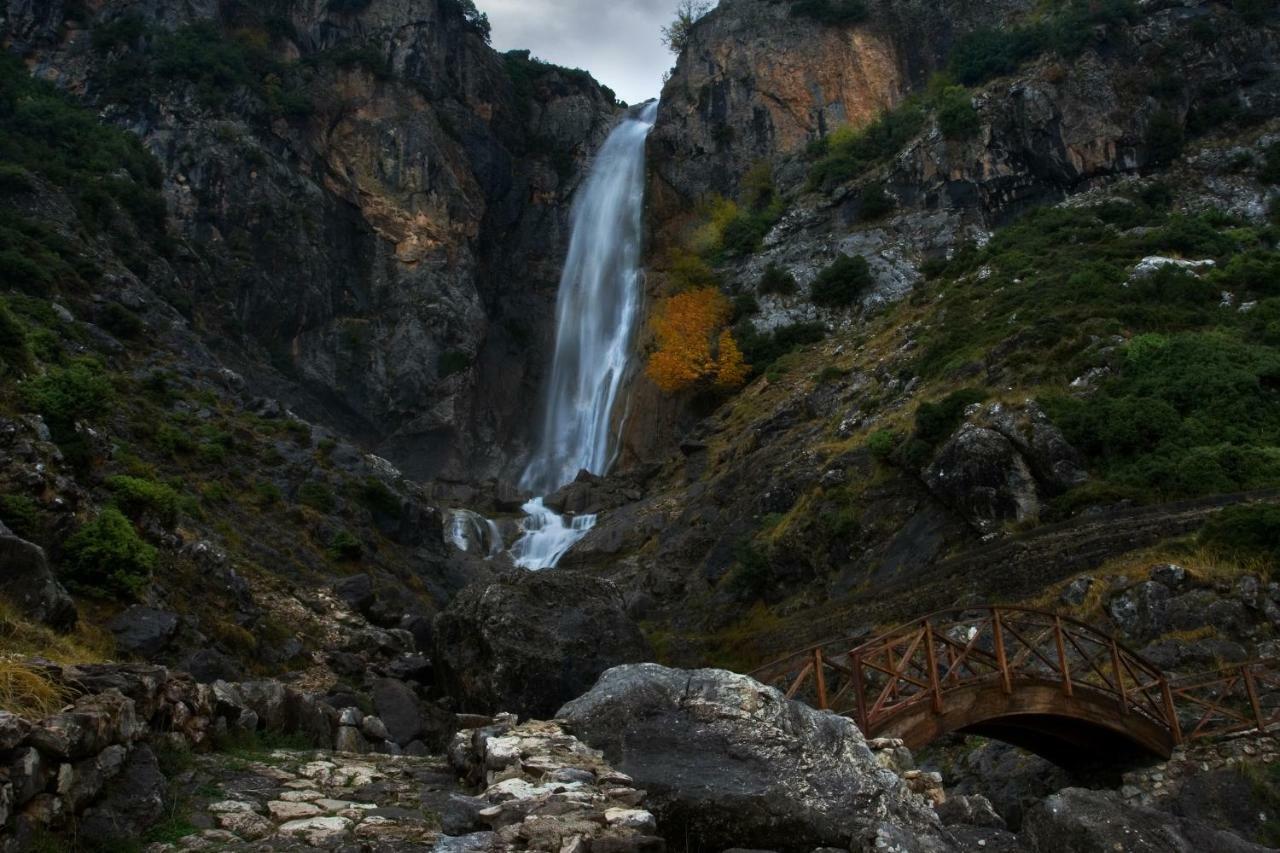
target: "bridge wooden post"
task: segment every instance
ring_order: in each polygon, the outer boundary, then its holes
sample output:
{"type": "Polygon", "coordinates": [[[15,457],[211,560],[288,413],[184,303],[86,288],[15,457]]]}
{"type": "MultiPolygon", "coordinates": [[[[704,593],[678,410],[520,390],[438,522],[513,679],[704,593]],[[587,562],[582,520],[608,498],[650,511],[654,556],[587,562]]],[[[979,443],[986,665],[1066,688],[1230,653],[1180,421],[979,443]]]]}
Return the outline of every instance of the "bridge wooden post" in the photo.
{"type": "Polygon", "coordinates": [[[1129,714],[1129,705],[1120,650],[1117,640],[1112,635],[1110,644],[1113,670],[1116,681],[1116,688],[1119,693],[1121,714],[1129,714]]]}
{"type": "Polygon", "coordinates": [[[814,649],[814,665],[815,677],[818,705],[818,710],[828,710],[828,700],[826,683],[823,662],[823,654],[821,648],[819,647],[814,649]]]}
{"type": "Polygon", "coordinates": [[[1172,692],[1168,679],[1162,675],[1159,679],[1164,702],[1166,716],[1175,746],[1180,746],[1183,742],[1183,735],[1177,714],[1172,692]]]}
{"type": "Polygon", "coordinates": [[[869,736],[863,668],[862,655],[859,653],[850,655],[854,693],[855,692],[857,723],[863,734],[869,736]]]}
{"type": "Polygon", "coordinates": [[[1012,695],[1012,680],[1009,668],[1003,633],[1002,617],[999,607],[992,607],[993,642],[998,666],[1000,671],[1003,691],[1006,695],[1012,695]]]}
{"type": "Polygon", "coordinates": [[[926,662],[929,672],[929,682],[933,697],[932,701],[935,713],[941,713],[943,709],[943,698],[937,668],[936,653],[932,623],[926,620],[925,629],[925,640],[926,662]]]}
{"type": "Polygon", "coordinates": [[[1069,664],[1067,659],[1061,619],[1059,616],[1054,616],[1054,627],[1057,651],[1059,658],[1059,667],[1063,682],[1064,694],[1070,698],[1073,694],[1073,688],[1069,664]]]}
{"type": "Polygon", "coordinates": [[[1256,726],[1259,732],[1265,731],[1265,723],[1258,696],[1257,689],[1250,664],[1246,664],[1241,667],[1246,690],[1256,722],[1256,726]]]}

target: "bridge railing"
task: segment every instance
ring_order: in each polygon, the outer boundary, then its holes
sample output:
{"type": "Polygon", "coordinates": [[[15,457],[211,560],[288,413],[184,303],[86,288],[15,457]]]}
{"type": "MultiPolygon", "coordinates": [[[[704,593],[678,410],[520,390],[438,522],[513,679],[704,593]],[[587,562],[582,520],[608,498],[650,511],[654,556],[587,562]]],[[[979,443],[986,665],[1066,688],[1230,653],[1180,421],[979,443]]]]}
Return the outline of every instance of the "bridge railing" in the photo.
{"type": "Polygon", "coordinates": [[[1269,659],[1229,665],[1218,670],[1180,679],[1170,684],[1177,712],[1175,721],[1181,740],[1188,740],[1228,736],[1254,730],[1265,731],[1280,723],[1280,661],[1269,659]]]}
{"type": "Polygon", "coordinates": [[[938,612],[868,640],[861,638],[830,641],[810,647],[754,671],[753,677],[817,708],[850,716],[867,736],[874,737],[899,716],[926,703],[937,713],[944,713],[950,693],[984,684],[1009,694],[1027,683],[1056,684],[1066,698],[1084,690],[1114,701],[1117,715],[1137,714],[1167,731],[1171,744],[1280,726],[1280,660],[1255,661],[1172,682],[1160,669],[1106,633],[1076,619],[1029,608],[990,606],[938,612]]]}

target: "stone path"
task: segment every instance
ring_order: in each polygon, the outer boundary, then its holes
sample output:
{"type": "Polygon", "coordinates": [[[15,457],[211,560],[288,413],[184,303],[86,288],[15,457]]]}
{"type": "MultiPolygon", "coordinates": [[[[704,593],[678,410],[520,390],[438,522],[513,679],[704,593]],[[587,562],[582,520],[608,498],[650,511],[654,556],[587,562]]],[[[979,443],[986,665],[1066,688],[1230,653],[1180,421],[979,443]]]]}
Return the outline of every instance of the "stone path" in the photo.
{"type": "Polygon", "coordinates": [[[456,776],[443,758],[422,758],[313,752],[274,751],[260,756],[208,755],[195,758],[195,767],[178,775],[177,785],[180,807],[176,828],[185,821],[190,832],[172,843],[155,843],[144,848],[149,853],[194,850],[243,851],[286,851],[356,849],[378,853],[437,850],[462,851],[487,849],[492,833],[482,833],[449,839],[439,846],[447,816],[475,814],[475,802],[461,795],[456,776]]]}

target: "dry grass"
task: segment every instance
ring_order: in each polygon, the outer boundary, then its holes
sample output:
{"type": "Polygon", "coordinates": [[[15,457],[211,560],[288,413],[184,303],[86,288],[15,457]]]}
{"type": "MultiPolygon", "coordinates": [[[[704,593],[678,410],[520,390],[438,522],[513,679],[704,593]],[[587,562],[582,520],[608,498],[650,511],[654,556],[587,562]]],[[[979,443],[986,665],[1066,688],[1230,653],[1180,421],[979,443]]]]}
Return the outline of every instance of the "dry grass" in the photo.
{"type": "Polygon", "coordinates": [[[1045,591],[1042,595],[1029,602],[1028,606],[1064,612],[1086,620],[1101,614],[1104,597],[1110,587],[1109,579],[1120,576],[1130,583],[1138,583],[1147,580],[1153,566],[1166,563],[1178,564],[1187,570],[1192,582],[1203,584],[1231,583],[1245,574],[1253,574],[1265,579],[1271,574],[1271,565],[1263,559],[1231,557],[1206,549],[1187,545],[1166,544],[1113,559],[1097,569],[1066,580],[1045,591]],[[1080,605],[1068,609],[1059,602],[1064,589],[1078,577],[1092,576],[1096,581],[1080,605]]]}
{"type": "Polygon", "coordinates": [[[44,626],[26,620],[7,602],[0,600],[0,654],[8,657],[21,656],[38,656],[61,664],[70,664],[100,662],[109,659],[114,654],[114,644],[110,634],[96,625],[98,620],[82,617],[74,631],[66,634],[60,634],[44,626]]]}
{"type": "Polygon", "coordinates": [[[66,689],[52,681],[41,671],[16,658],[0,658],[0,709],[28,719],[42,719],[57,711],[66,703],[68,696],[66,689]]]}

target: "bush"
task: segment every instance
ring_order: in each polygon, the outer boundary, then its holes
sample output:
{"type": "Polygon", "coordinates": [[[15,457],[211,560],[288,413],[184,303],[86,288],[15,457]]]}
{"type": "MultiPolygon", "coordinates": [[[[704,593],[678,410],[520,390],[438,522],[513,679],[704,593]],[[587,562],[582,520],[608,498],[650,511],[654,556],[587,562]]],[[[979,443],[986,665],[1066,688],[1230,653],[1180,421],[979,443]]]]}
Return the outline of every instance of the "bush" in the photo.
{"type": "Polygon", "coordinates": [[[947,86],[935,97],[934,102],[939,128],[944,137],[949,140],[962,141],[976,137],[981,129],[981,117],[972,102],[972,97],[967,90],[959,86],[947,86]]]}
{"type": "Polygon", "coordinates": [[[167,526],[171,527],[177,523],[181,503],[181,499],[177,492],[163,484],[144,479],[122,475],[110,477],[105,485],[114,493],[113,502],[116,507],[135,521],[140,519],[145,514],[150,513],[167,526]]]}
{"type": "Polygon", "coordinates": [[[141,539],[130,522],[118,509],[108,507],[101,512],[96,519],[84,525],[67,541],[63,575],[72,587],[86,594],[128,600],[135,600],[147,586],[157,558],[157,550],[141,539]]]}
{"type": "Polygon", "coordinates": [[[773,583],[774,575],[770,555],[747,539],[739,543],[735,550],[737,566],[734,572],[730,575],[729,584],[731,591],[744,600],[749,601],[764,597],[773,583]]]}
{"type": "Polygon", "coordinates": [[[9,309],[5,301],[0,298],[0,377],[25,374],[32,369],[34,362],[26,328],[9,309]]]}
{"type": "Polygon", "coordinates": [[[870,435],[867,442],[867,448],[874,458],[881,461],[886,461],[891,458],[898,445],[898,437],[892,430],[882,429],[870,435]]]}
{"type": "Polygon", "coordinates": [[[973,388],[966,388],[953,392],[939,402],[920,404],[916,413],[914,438],[927,444],[930,448],[935,447],[950,437],[963,420],[965,410],[970,406],[985,400],[987,396],[986,392],[973,388]]]}
{"type": "Polygon", "coordinates": [[[745,359],[752,367],[752,375],[759,375],[767,371],[777,360],[801,347],[822,341],[826,336],[825,326],[820,323],[798,323],[781,327],[770,333],[759,333],[748,321],[735,327],[735,335],[745,359]]]}
{"type": "Polygon", "coordinates": [[[341,530],[334,535],[329,544],[327,550],[328,555],[336,561],[349,562],[357,561],[362,557],[363,547],[360,541],[356,537],[346,530],[341,530]]]}
{"type": "Polygon", "coordinates": [[[1177,115],[1169,110],[1161,110],[1151,117],[1146,128],[1144,140],[1149,165],[1160,166],[1167,165],[1181,156],[1185,142],[1185,132],[1181,121],[1177,115]]]}
{"type": "Polygon", "coordinates": [[[91,359],[82,359],[64,367],[54,367],[42,376],[27,381],[21,388],[25,403],[48,420],[51,426],[71,426],[76,419],[98,417],[106,411],[114,398],[114,388],[99,362],[91,359]]]}
{"type": "Polygon", "coordinates": [[[297,493],[297,498],[299,503],[323,513],[331,513],[336,505],[336,498],[331,489],[323,483],[309,481],[302,484],[297,493]]]}
{"type": "Polygon", "coordinates": [[[826,138],[820,147],[822,155],[809,171],[809,187],[828,189],[855,177],[897,153],[924,128],[925,114],[918,104],[909,101],[896,109],[884,113],[871,124],[860,130],[841,128],[826,138]]]}
{"type": "Polygon", "coordinates": [[[1229,554],[1247,557],[1254,556],[1262,557],[1273,563],[1280,559],[1280,506],[1268,504],[1251,504],[1227,508],[1211,517],[1199,535],[1199,542],[1203,545],[1229,554]]]}
{"type": "Polygon", "coordinates": [[[852,256],[842,255],[818,275],[811,288],[811,298],[815,305],[831,308],[840,308],[852,305],[864,291],[874,283],[867,260],[861,256],[852,256]]]}
{"type": "Polygon", "coordinates": [[[21,538],[39,543],[43,538],[44,525],[41,520],[39,505],[32,499],[24,495],[0,495],[0,520],[21,538]]]}
{"type": "Polygon", "coordinates": [[[1280,184],[1280,142],[1270,145],[1265,153],[1264,161],[1258,176],[1260,181],[1270,184],[1280,184]]]}
{"type": "Polygon", "coordinates": [[[879,184],[868,186],[862,193],[860,210],[861,216],[865,221],[872,222],[880,219],[892,212],[896,207],[896,200],[879,184]]]}
{"type": "Polygon", "coordinates": [[[358,501],[373,514],[390,517],[399,517],[402,505],[402,499],[383,482],[375,477],[367,477],[360,486],[358,492],[358,501]]]}
{"type": "Polygon", "coordinates": [[[788,271],[776,264],[771,262],[763,272],[757,289],[761,295],[793,295],[797,292],[798,286],[794,276],[788,271]]]}

